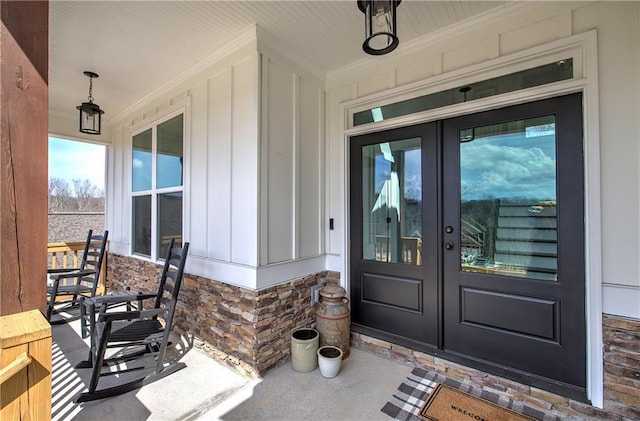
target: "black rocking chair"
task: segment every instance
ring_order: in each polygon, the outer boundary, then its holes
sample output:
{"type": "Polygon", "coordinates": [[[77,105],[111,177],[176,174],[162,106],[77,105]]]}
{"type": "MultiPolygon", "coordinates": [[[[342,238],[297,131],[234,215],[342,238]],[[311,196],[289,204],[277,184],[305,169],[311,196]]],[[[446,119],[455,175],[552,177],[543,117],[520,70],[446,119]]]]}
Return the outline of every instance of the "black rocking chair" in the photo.
{"type": "Polygon", "coordinates": [[[91,345],[89,360],[81,363],[75,367],[92,367],[92,375],[87,392],[81,393],[73,401],[77,403],[85,402],[122,394],[153,382],[186,367],[184,363],[174,361],[164,362],[172,328],[173,318],[182,281],[184,268],[190,243],[185,243],[180,247],[175,247],[173,238],[169,245],[161,275],[157,294],[120,294],[100,296],[85,300],[89,315],[95,315],[95,311],[99,309],[97,318],[91,317],[92,323],[90,327],[91,345]],[[131,362],[152,354],[155,358],[155,366],[152,373],[143,377],[111,387],[98,390],[97,386],[101,377],[136,370],[137,368],[126,368],[120,371],[101,372],[103,367],[113,367],[116,362],[131,362]],[[123,348],[138,347],[138,351],[120,354],[105,359],[107,348],[123,348]],[[155,297],[154,308],[144,309],[142,304],[145,300],[155,297]],[[113,306],[117,304],[126,305],[127,311],[114,311],[113,306]],[[137,303],[137,308],[131,311],[132,303],[137,303]]]}
{"type": "Polygon", "coordinates": [[[79,268],[65,268],[47,269],[49,279],[53,281],[51,285],[47,286],[47,294],[48,298],[47,309],[47,319],[51,322],[52,315],[56,310],[56,306],[61,305],[65,308],[78,305],[81,297],[94,297],[99,283],[102,265],[106,249],[108,234],[107,230],[101,235],[94,235],[92,230],[89,229],[79,268]],[[60,301],[60,297],[66,298],[60,301]]]}

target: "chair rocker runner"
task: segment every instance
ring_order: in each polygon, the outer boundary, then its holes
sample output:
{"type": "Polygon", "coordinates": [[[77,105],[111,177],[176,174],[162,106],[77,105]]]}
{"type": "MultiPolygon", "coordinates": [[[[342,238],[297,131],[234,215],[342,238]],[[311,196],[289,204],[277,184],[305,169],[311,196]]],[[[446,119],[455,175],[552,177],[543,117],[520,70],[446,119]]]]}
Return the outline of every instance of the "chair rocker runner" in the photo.
{"type": "Polygon", "coordinates": [[[118,395],[139,388],[184,368],[186,364],[175,361],[165,361],[166,354],[173,322],[173,318],[182,281],[184,268],[190,243],[185,243],[180,247],[175,247],[175,239],[171,239],[161,275],[157,294],[120,294],[101,296],[86,300],[82,311],[87,311],[92,323],[89,330],[91,335],[91,346],[89,360],[81,363],[75,367],[92,367],[92,374],[87,392],[81,393],[73,400],[77,403],[90,401],[118,395]],[[102,389],[97,389],[99,380],[105,376],[142,369],[141,367],[116,370],[102,373],[103,366],[115,367],[117,362],[133,362],[150,354],[155,357],[155,366],[151,374],[125,383],[102,389]],[[142,347],[141,351],[105,358],[107,348],[142,347]],[[155,297],[154,308],[144,309],[142,304],[145,300],[155,297]],[[117,304],[126,305],[127,311],[107,311],[117,304]],[[138,303],[136,310],[129,310],[133,301],[138,303]],[[97,319],[92,317],[99,308],[97,319]]]}
{"type": "Polygon", "coordinates": [[[64,307],[79,305],[79,298],[86,297],[94,297],[99,284],[102,265],[105,254],[108,235],[108,230],[101,235],[94,235],[92,230],[89,229],[80,264],[78,268],[64,268],[48,269],[47,273],[52,284],[47,287],[47,294],[48,298],[47,309],[47,318],[50,322],[56,306],[62,304],[68,304],[64,307]],[[60,301],[61,296],[66,298],[60,301]],[[68,281],[76,279],[71,283],[68,281]]]}

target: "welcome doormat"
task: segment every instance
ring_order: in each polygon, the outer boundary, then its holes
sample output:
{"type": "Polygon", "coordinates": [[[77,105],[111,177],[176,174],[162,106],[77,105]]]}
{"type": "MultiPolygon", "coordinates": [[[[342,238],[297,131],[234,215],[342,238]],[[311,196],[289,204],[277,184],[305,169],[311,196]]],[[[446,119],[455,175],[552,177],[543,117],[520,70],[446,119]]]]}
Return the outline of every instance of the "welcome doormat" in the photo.
{"type": "Polygon", "coordinates": [[[430,395],[418,414],[420,418],[431,421],[460,420],[468,419],[472,420],[501,421],[534,421],[537,419],[524,415],[520,414],[495,404],[491,402],[460,391],[444,384],[439,384],[430,395]]]}
{"type": "MultiPolygon", "coordinates": [[[[421,421],[430,418],[420,417],[420,412],[439,385],[444,385],[473,397],[484,399],[489,403],[529,418],[521,418],[548,421],[560,421],[561,418],[519,401],[515,401],[500,395],[450,379],[440,374],[415,367],[412,371],[381,410],[384,413],[397,420],[404,421],[421,421]]],[[[464,412],[459,413],[453,418],[431,418],[430,420],[444,421],[449,419],[460,420],[468,419],[473,420],[478,418],[465,417],[464,412]]],[[[495,419],[487,417],[487,421],[495,419]]]]}

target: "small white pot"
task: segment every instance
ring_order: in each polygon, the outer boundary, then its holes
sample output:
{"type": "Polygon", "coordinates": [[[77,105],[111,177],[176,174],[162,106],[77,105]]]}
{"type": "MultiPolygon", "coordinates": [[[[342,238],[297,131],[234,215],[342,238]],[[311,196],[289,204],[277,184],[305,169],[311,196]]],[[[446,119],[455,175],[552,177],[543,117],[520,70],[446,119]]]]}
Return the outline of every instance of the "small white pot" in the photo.
{"type": "Polygon", "coordinates": [[[317,349],[318,361],[318,365],[322,376],[326,378],[332,378],[336,376],[340,370],[342,362],[343,353],[339,347],[331,346],[324,346],[317,349]]]}

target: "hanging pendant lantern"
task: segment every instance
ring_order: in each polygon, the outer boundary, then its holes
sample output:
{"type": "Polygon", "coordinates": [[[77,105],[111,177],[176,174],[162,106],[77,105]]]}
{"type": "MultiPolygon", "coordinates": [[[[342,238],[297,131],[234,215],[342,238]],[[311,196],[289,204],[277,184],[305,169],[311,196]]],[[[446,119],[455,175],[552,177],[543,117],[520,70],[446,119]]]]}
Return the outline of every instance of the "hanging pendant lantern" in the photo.
{"type": "Polygon", "coordinates": [[[93,103],[92,90],[92,79],[100,76],[94,72],[86,71],[85,70],[84,75],[90,78],[89,89],[88,102],[84,102],[80,105],[76,107],[79,111],[79,131],[83,133],[97,135],[101,133],[101,115],[105,113],[97,104],[93,103]]]}
{"type": "Polygon", "coordinates": [[[373,55],[384,55],[394,50],[399,45],[399,40],[397,36],[396,19],[396,9],[402,0],[357,0],[358,7],[365,15],[365,22],[366,38],[363,44],[363,50],[367,53],[373,55]]]}

